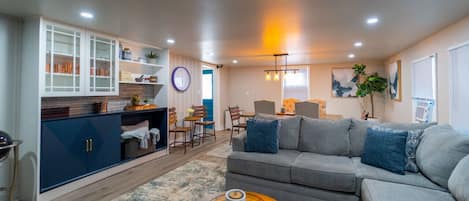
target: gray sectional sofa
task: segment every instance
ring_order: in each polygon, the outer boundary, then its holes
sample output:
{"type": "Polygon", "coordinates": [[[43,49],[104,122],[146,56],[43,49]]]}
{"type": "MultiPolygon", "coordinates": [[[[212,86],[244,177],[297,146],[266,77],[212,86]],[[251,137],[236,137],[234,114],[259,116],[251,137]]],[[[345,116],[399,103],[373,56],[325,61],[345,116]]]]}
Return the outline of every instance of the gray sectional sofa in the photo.
{"type": "MultiPolygon", "coordinates": [[[[348,119],[333,121],[295,117],[281,120],[279,147],[279,152],[275,154],[244,152],[246,133],[236,136],[233,141],[233,153],[227,158],[226,189],[240,188],[249,191],[255,191],[269,195],[280,201],[360,201],[469,201],[469,156],[462,160],[469,152],[469,136],[457,133],[449,126],[422,124],[375,123],[367,121],[348,119]],[[407,172],[403,175],[395,174],[388,171],[361,163],[360,157],[362,153],[366,137],[367,128],[375,125],[405,130],[425,129],[417,150],[416,159],[420,172],[416,173],[407,172]]],[[[264,116],[260,118],[274,119],[276,117],[264,116]]]]}

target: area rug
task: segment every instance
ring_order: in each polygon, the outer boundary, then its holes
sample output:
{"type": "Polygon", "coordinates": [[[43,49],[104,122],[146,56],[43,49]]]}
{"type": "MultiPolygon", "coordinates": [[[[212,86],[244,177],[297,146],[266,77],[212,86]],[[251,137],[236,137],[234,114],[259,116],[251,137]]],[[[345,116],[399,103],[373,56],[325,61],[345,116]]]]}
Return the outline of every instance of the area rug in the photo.
{"type": "Polygon", "coordinates": [[[228,157],[232,152],[232,146],[227,143],[225,144],[223,144],[213,149],[206,153],[206,155],[211,156],[222,158],[228,158],[228,157]]]}
{"type": "Polygon", "coordinates": [[[193,160],[180,167],[137,188],[131,192],[125,194],[113,200],[114,201],[192,201],[211,200],[224,191],[224,185],[225,181],[224,176],[226,171],[226,167],[225,163],[219,164],[198,160],[193,160]]]}

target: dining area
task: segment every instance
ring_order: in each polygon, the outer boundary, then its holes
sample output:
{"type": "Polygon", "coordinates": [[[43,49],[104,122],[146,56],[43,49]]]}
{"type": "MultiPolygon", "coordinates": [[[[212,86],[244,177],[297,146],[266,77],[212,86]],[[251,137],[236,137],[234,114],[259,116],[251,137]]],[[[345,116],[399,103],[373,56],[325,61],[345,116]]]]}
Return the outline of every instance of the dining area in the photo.
{"type": "Polygon", "coordinates": [[[229,119],[225,118],[225,129],[230,129],[230,144],[232,138],[234,134],[239,134],[243,130],[247,130],[247,120],[255,118],[257,114],[268,115],[273,116],[279,118],[286,118],[296,116],[303,116],[315,119],[338,120],[343,118],[343,116],[338,114],[331,114],[327,113],[326,108],[326,101],[319,99],[311,99],[303,101],[293,98],[288,98],[283,100],[282,106],[278,112],[276,109],[275,101],[267,100],[257,100],[253,102],[254,107],[254,111],[244,110],[237,106],[228,106],[227,112],[229,112],[229,119]]]}

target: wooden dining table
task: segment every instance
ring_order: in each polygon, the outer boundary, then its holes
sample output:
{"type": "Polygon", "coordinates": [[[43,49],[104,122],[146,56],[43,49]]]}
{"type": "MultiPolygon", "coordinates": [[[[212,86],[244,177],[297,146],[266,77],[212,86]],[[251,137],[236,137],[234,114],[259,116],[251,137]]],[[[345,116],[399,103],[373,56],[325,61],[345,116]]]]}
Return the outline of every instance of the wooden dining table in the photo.
{"type": "Polygon", "coordinates": [[[242,112],[240,115],[240,117],[247,118],[247,119],[254,118],[255,117],[255,113],[253,112],[242,112]]]}

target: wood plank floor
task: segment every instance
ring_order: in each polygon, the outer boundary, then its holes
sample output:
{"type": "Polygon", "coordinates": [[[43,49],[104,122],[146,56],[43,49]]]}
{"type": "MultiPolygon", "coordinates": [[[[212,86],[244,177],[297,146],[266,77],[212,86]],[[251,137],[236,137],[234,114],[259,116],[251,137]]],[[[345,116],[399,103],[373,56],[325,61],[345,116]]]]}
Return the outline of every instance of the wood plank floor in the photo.
{"type": "Polygon", "coordinates": [[[217,133],[217,138],[216,142],[211,138],[207,138],[205,143],[199,146],[194,146],[194,148],[187,147],[188,149],[186,154],[183,153],[183,147],[178,147],[170,150],[171,153],[167,156],[154,160],[148,162],[117,174],[87,186],[71,192],[54,200],[55,201],[108,201],[117,197],[120,195],[132,190],[139,186],[148,182],[180,166],[193,159],[198,159],[209,160],[215,162],[227,162],[223,159],[214,157],[207,157],[205,153],[224,143],[228,143],[230,135],[228,131],[221,131],[217,133]]]}

